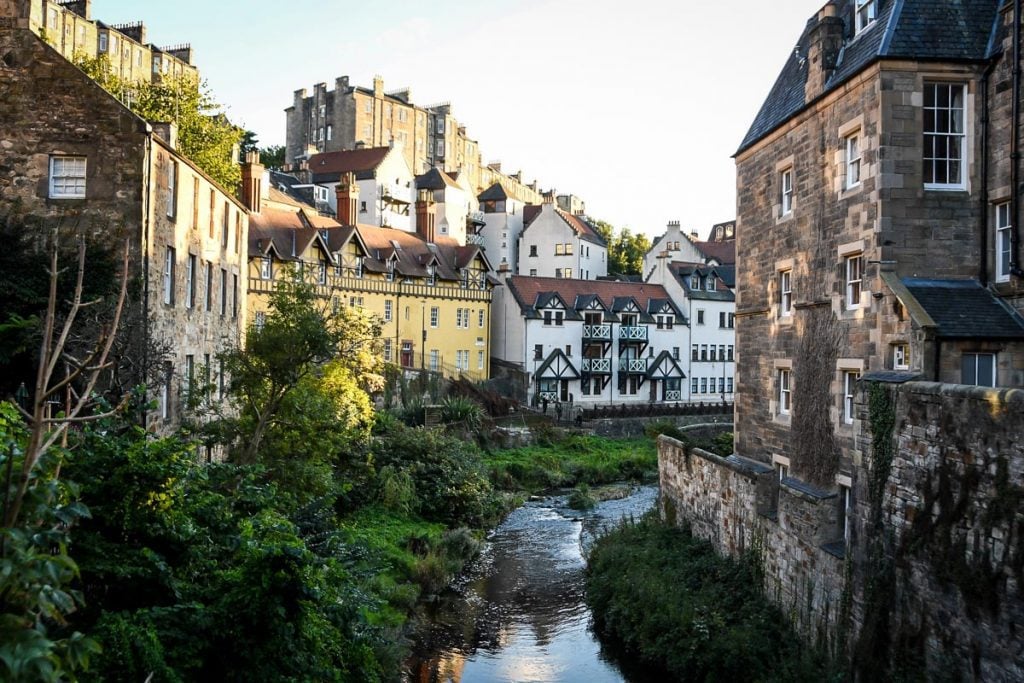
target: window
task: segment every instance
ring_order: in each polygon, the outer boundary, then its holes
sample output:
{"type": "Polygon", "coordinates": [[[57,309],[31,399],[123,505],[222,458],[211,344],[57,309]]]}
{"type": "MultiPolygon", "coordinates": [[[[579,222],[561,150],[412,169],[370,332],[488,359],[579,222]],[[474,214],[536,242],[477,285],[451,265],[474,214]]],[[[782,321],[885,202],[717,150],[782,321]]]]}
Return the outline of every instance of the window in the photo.
{"type": "Polygon", "coordinates": [[[697,377],[691,377],[691,394],[695,394],[698,393],[699,382],[697,377]]]}
{"type": "Polygon", "coordinates": [[[225,367],[225,362],[222,357],[218,361],[219,368],[218,373],[218,396],[222,401],[225,397],[226,386],[225,367]]]}
{"type": "Polygon", "coordinates": [[[326,130],[326,138],[327,142],[332,140],[332,135],[333,129],[332,125],[327,125],[326,130]]]}
{"type": "Polygon", "coordinates": [[[713,275],[709,275],[705,281],[705,287],[706,291],[715,291],[716,287],[716,279],[713,275]]]}
{"type": "Polygon", "coordinates": [[[856,0],[855,17],[856,32],[859,33],[872,23],[873,23],[876,17],[876,0],[856,0]]]}
{"type": "Polygon", "coordinates": [[[559,243],[555,245],[555,254],[556,256],[565,255],[564,247],[564,243],[559,243]]]}
{"type": "Polygon", "coordinates": [[[860,372],[856,371],[843,371],[843,395],[842,418],[845,424],[852,425],[854,420],[854,402],[856,387],[856,383],[860,377],[860,372]]]}
{"type": "Polygon", "coordinates": [[[699,360],[699,344],[692,344],[692,350],[691,361],[695,361],[699,360]]]}
{"type": "Polygon", "coordinates": [[[326,260],[319,260],[318,265],[317,280],[319,285],[326,285],[328,278],[328,264],[326,260]]]}
{"type": "Polygon", "coordinates": [[[710,351],[709,360],[712,362],[717,362],[718,359],[717,346],[712,344],[710,347],[710,351]]]}
{"type": "Polygon", "coordinates": [[[733,329],[735,326],[735,314],[733,313],[729,313],[728,316],[728,328],[733,329]]]}
{"type": "Polygon", "coordinates": [[[389,337],[383,340],[383,358],[385,362],[392,362],[392,341],[389,337]]]}
{"type": "Polygon", "coordinates": [[[213,274],[212,262],[207,262],[206,267],[205,282],[206,286],[205,291],[205,311],[208,312],[212,311],[213,274]]]}
{"type": "Polygon", "coordinates": [[[222,315],[227,312],[227,268],[220,268],[220,314],[222,315]]]}
{"type": "Polygon", "coordinates": [[[861,304],[861,299],[863,272],[863,254],[855,254],[844,258],[846,308],[850,309],[859,308],[861,304]]]}
{"type": "Polygon", "coordinates": [[[532,277],[536,277],[537,275],[537,269],[530,269],[529,275],[532,277]]]}
{"type": "Polygon", "coordinates": [[[779,368],[777,372],[778,395],[779,399],[778,410],[778,415],[789,415],[791,412],[791,370],[779,368]]]}
{"type": "Polygon", "coordinates": [[[705,323],[704,316],[705,311],[702,309],[698,309],[697,312],[697,324],[702,325],[705,323]]]}
{"type": "Polygon", "coordinates": [[[239,291],[239,275],[236,273],[231,275],[233,279],[232,298],[232,318],[237,318],[238,311],[239,291]]]}
{"type": "Polygon", "coordinates": [[[193,389],[194,377],[194,356],[190,354],[185,356],[184,388],[183,389],[186,400],[189,398],[193,389]]]}
{"type": "Polygon", "coordinates": [[[439,324],[439,307],[431,307],[430,312],[430,328],[437,328],[439,324]]]}
{"type": "Polygon", "coordinates": [[[564,251],[565,255],[573,255],[574,251],[573,244],[571,243],[565,243],[564,246],[564,251]]]}
{"type": "Polygon", "coordinates": [[[708,345],[702,344],[700,347],[700,361],[708,361],[708,345]]]}
{"type": "Polygon", "coordinates": [[[791,282],[792,274],[792,270],[788,270],[779,272],[780,311],[780,316],[787,317],[792,315],[792,286],[791,282]]]}
{"type": "Polygon", "coordinates": [[[439,351],[436,349],[432,349],[430,352],[430,365],[429,367],[431,371],[438,371],[439,365],[439,351]]]}
{"type": "Polygon", "coordinates": [[[534,360],[543,360],[543,344],[535,344],[534,349],[534,360]]]}
{"type": "Polygon", "coordinates": [[[108,44],[108,34],[105,32],[101,32],[99,35],[99,52],[106,52],[108,44]]]}
{"type": "Polygon", "coordinates": [[[961,84],[937,83],[926,83],[924,97],[924,183],[926,189],[964,189],[965,125],[965,87],[961,84]]]}
{"type": "Polygon", "coordinates": [[[478,370],[485,370],[485,360],[484,351],[477,351],[478,363],[478,370]]]}
{"type": "Polygon", "coordinates": [[[996,371],[996,355],[992,353],[964,353],[962,357],[962,372],[961,383],[968,385],[974,385],[988,387],[995,387],[997,382],[996,371]]]}
{"type": "Polygon", "coordinates": [[[856,187],[860,184],[861,172],[861,156],[859,136],[859,132],[847,136],[845,139],[845,148],[846,152],[845,159],[846,167],[845,188],[850,189],[856,187]]]}
{"type": "Polygon", "coordinates": [[[718,379],[718,393],[723,394],[725,393],[725,378],[721,377],[719,378],[718,379]]]}
{"type": "Polygon", "coordinates": [[[478,312],[478,328],[485,328],[485,320],[486,310],[481,308],[478,312]]]}
{"type": "Polygon", "coordinates": [[[173,219],[176,215],[177,199],[177,185],[178,165],[176,161],[171,160],[168,168],[167,187],[168,192],[167,196],[166,213],[168,217],[173,219]]]}
{"type": "Polygon", "coordinates": [[[230,221],[230,207],[229,203],[225,201],[223,206],[222,223],[221,248],[226,249],[229,243],[230,221]]]}
{"type": "Polygon", "coordinates": [[[530,257],[534,257],[538,256],[538,252],[537,245],[530,245],[529,254],[530,257]]]}
{"type": "Polygon", "coordinates": [[[731,376],[726,379],[726,393],[731,394],[733,393],[734,388],[733,384],[734,380],[731,376]]]}
{"type": "Polygon", "coordinates": [[[266,314],[262,311],[255,312],[254,323],[254,328],[258,331],[262,331],[265,325],[266,318],[266,314]]]}
{"type": "Polygon", "coordinates": [[[215,237],[215,220],[216,198],[215,190],[211,188],[209,192],[209,238],[212,239],[215,237]]]}
{"type": "Polygon", "coordinates": [[[196,274],[197,256],[193,254],[189,254],[186,266],[186,280],[185,303],[185,307],[190,310],[194,307],[195,291],[195,280],[196,274]]]}
{"type": "Polygon", "coordinates": [[[680,347],[672,347],[672,356],[675,360],[679,360],[680,356],[680,347]]]}
{"type": "Polygon", "coordinates": [[[393,300],[385,300],[384,305],[384,321],[388,322],[392,321],[393,317],[393,300]]]}
{"type": "Polygon", "coordinates": [[[690,286],[691,290],[698,290],[700,287],[700,276],[696,273],[692,273],[690,280],[690,286]]]}
{"type": "Polygon", "coordinates": [[[163,366],[163,381],[161,389],[161,417],[166,420],[171,416],[171,385],[173,377],[173,364],[169,361],[164,361],[163,366]]]}
{"type": "Polygon", "coordinates": [[[851,495],[851,487],[839,484],[837,527],[842,530],[844,544],[848,546],[850,541],[851,531],[851,522],[849,513],[852,502],[851,495]]]}
{"type": "Polygon", "coordinates": [[[192,208],[193,212],[192,221],[192,229],[198,229],[199,215],[199,203],[200,183],[198,177],[193,177],[193,187],[192,208]]]}
{"type": "Polygon", "coordinates": [[[910,366],[910,352],[909,345],[905,343],[901,343],[893,345],[893,368],[897,370],[908,370],[910,366]]]}
{"type": "Polygon", "coordinates": [[[163,284],[163,300],[166,305],[174,305],[174,293],[175,263],[176,259],[174,247],[167,247],[165,255],[164,281],[163,284]]]}
{"type": "Polygon", "coordinates": [[[781,213],[784,217],[792,212],[793,188],[792,184],[793,178],[793,172],[791,167],[782,171],[780,175],[781,201],[781,213]]]}
{"type": "Polygon", "coordinates": [[[996,238],[995,242],[996,258],[996,280],[1001,283],[1010,280],[1011,247],[1011,236],[1010,203],[1006,202],[996,206],[996,238]]]}
{"type": "Polygon", "coordinates": [[[564,318],[564,313],[561,311],[555,311],[555,326],[562,326],[564,318]]]}
{"type": "Polygon", "coordinates": [[[734,345],[727,345],[726,349],[726,353],[725,360],[730,361],[734,360],[734,345]]]}
{"type": "Polygon", "coordinates": [[[50,159],[50,172],[49,197],[57,199],[76,198],[86,198],[86,157],[54,156],[50,159]]]}
{"type": "Polygon", "coordinates": [[[700,380],[700,394],[707,394],[707,378],[703,376],[700,380]]]}
{"type": "Polygon", "coordinates": [[[364,102],[364,109],[365,113],[373,113],[373,99],[365,99],[364,102]]]}

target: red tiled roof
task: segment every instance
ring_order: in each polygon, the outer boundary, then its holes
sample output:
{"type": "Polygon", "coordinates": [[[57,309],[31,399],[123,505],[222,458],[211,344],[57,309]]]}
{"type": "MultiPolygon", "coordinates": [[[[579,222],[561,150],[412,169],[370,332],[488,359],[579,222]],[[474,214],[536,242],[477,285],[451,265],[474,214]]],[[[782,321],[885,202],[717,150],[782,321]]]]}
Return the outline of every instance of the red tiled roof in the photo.
{"type": "Polygon", "coordinates": [[[695,246],[709,258],[714,258],[724,265],[734,265],[736,262],[736,255],[735,240],[727,241],[712,241],[694,242],[695,246]]]}
{"type": "Polygon", "coordinates": [[[378,147],[322,153],[314,155],[309,159],[309,171],[314,174],[355,173],[371,171],[377,168],[391,150],[389,147],[378,147]]]}
{"type": "Polygon", "coordinates": [[[669,295],[663,286],[649,283],[643,283],[518,276],[511,276],[510,281],[510,289],[521,306],[533,307],[539,294],[545,292],[557,292],[569,306],[573,306],[578,295],[596,295],[606,307],[611,308],[616,298],[632,297],[643,310],[647,310],[649,299],[670,299],[669,295]]]}

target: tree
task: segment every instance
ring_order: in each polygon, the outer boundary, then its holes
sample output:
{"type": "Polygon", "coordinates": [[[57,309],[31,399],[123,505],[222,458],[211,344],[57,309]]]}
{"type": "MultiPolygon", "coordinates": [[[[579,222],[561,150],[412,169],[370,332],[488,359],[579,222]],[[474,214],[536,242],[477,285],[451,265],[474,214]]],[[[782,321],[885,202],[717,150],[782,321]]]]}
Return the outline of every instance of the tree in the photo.
{"type": "Polygon", "coordinates": [[[263,325],[249,330],[244,347],[224,353],[225,368],[231,378],[231,393],[239,405],[241,414],[239,434],[244,443],[237,459],[241,463],[257,462],[261,444],[268,430],[274,426],[287,399],[308,378],[322,376],[324,366],[333,360],[335,368],[348,370],[359,381],[368,382],[379,362],[375,343],[380,333],[379,322],[354,308],[330,309],[330,302],[318,295],[315,286],[300,279],[284,277],[270,296],[269,309],[263,325]]]}
{"type": "Polygon", "coordinates": [[[261,163],[268,168],[275,169],[279,169],[283,167],[285,163],[285,147],[282,145],[270,145],[270,146],[259,149],[260,153],[261,163]]]}
{"type": "Polygon", "coordinates": [[[177,150],[193,162],[212,178],[229,191],[234,191],[241,181],[241,172],[236,160],[237,149],[243,139],[244,132],[230,122],[207,86],[190,77],[166,78],[157,83],[128,81],[114,74],[105,54],[97,58],[77,57],[76,64],[105,89],[115,96],[139,116],[151,122],[174,122],[178,128],[177,150]]]}
{"type": "Polygon", "coordinates": [[[651,249],[651,243],[647,236],[641,233],[634,235],[627,226],[616,232],[615,227],[604,221],[599,220],[592,223],[595,229],[607,243],[608,249],[608,270],[610,274],[629,275],[643,275],[643,261],[645,254],[651,249]]]}

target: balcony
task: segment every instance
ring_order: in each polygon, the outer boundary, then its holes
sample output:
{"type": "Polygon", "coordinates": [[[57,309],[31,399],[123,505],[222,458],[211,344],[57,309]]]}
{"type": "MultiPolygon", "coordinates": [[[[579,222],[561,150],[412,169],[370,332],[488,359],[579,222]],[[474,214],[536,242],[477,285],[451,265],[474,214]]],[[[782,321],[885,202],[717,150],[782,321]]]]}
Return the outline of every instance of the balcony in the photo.
{"type": "Polygon", "coordinates": [[[665,393],[665,402],[682,401],[682,392],[679,390],[667,390],[665,393]]]}
{"type": "Polygon", "coordinates": [[[648,358],[619,358],[619,371],[628,374],[646,374],[648,367],[648,358]]]}
{"type": "Polygon", "coordinates": [[[582,358],[582,372],[594,374],[611,374],[611,360],[606,358],[582,358]]]}
{"type": "Polygon", "coordinates": [[[619,327],[619,340],[629,342],[647,342],[648,338],[648,330],[646,326],[624,326],[619,327]]]}
{"type": "Polygon", "coordinates": [[[558,402],[558,392],[547,392],[543,391],[539,393],[539,399],[542,401],[547,400],[549,403],[558,402]]]}
{"type": "Polygon", "coordinates": [[[466,241],[467,245],[483,245],[484,241],[484,236],[480,234],[467,234],[466,241]]]}
{"type": "Polygon", "coordinates": [[[584,325],[583,330],[583,337],[584,341],[594,340],[607,341],[611,341],[611,325],[607,324],[600,324],[596,325],[584,325]]]}

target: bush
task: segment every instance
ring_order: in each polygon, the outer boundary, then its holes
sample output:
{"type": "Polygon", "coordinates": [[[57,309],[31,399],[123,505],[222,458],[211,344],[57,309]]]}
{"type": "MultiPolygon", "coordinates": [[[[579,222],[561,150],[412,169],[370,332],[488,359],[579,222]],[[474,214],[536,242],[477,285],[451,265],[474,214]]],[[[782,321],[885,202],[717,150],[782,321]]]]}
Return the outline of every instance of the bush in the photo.
{"type": "Polygon", "coordinates": [[[568,499],[568,506],[573,509],[580,510],[588,510],[596,507],[597,501],[591,493],[588,484],[582,483],[577,486],[568,499]]]}
{"type": "Polygon", "coordinates": [[[652,513],[637,523],[627,523],[594,542],[587,569],[587,601],[593,611],[595,630],[644,665],[661,671],[671,680],[755,680],[816,681],[826,678],[826,662],[818,653],[805,650],[782,613],[762,595],[760,569],[751,556],[739,561],[719,557],[709,543],[695,538],[687,530],[666,526],[652,513]]]}
{"type": "Polygon", "coordinates": [[[450,396],[444,399],[441,408],[441,420],[446,424],[461,426],[466,432],[473,432],[479,429],[483,422],[485,414],[483,408],[476,402],[468,398],[460,396],[450,396]]]}

